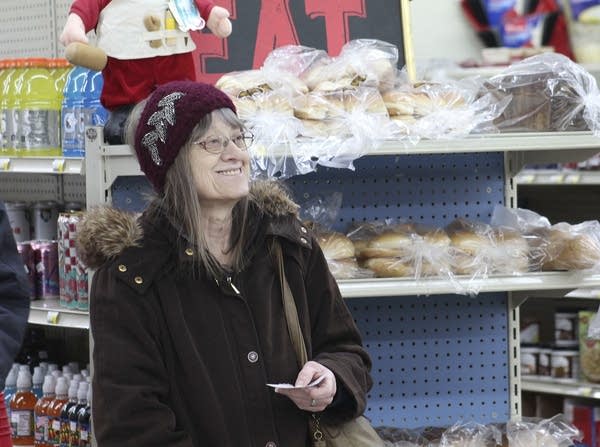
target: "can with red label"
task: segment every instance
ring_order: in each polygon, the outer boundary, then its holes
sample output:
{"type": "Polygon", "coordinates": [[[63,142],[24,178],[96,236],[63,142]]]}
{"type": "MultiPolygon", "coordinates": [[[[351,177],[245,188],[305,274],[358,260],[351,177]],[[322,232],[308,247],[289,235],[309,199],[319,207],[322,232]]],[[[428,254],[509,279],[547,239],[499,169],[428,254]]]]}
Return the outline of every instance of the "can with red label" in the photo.
{"type": "Polygon", "coordinates": [[[59,298],[58,256],[58,246],[57,241],[31,241],[31,247],[34,253],[36,277],[36,296],[41,299],[55,299],[59,298]]]}
{"type": "Polygon", "coordinates": [[[12,228],[14,237],[16,242],[24,242],[30,240],[30,224],[28,218],[28,206],[26,202],[6,202],[5,206],[10,226],[12,228]]]}

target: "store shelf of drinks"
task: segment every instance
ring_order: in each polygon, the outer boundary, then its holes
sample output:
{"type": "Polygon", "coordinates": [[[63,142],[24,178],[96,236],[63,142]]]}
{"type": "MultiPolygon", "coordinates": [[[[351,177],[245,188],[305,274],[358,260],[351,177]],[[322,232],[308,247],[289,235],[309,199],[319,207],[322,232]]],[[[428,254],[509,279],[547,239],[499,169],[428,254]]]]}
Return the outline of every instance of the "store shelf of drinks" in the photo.
{"type": "Polygon", "coordinates": [[[527,169],[520,172],[515,178],[515,182],[520,185],[600,185],[600,171],[587,171],[573,170],[551,169],[543,169],[539,170],[533,169],[527,169]]]}
{"type": "Polygon", "coordinates": [[[30,306],[29,323],[33,324],[57,327],[84,329],[89,329],[89,313],[86,311],[66,308],[60,304],[58,299],[45,299],[32,301],[30,306]]]}
{"type": "Polygon", "coordinates": [[[530,376],[523,376],[521,380],[521,390],[528,392],[551,394],[600,400],[600,384],[580,381],[574,381],[556,380],[545,378],[538,378],[530,376]]]}
{"type": "Polygon", "coordinates": [[[0,173],[4,172],[13,173],[28,173],[51,174],[62,174],[85,175],[85,164],[83,158],[55,157],[0,157],[0,173]]]}

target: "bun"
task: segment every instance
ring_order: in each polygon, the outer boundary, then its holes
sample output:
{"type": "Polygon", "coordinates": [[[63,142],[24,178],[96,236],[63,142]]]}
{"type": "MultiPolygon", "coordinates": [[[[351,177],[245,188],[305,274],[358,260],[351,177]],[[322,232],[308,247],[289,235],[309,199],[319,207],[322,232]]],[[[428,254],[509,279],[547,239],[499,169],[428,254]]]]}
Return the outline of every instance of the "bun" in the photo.
{"type": "Polygon", "coordinates": [[[379,235],[375,236],[367,242],[366,247],[361,249],[361,256],[367,258],[394,258],[403,257],[410,248],[412,244],[412,239],[408,232],[392,231],[385,231],[379,235]]]}
{"type": "Polygon", "coordinates": [[[373,271],[377,277],[413,277],[415,274],[415,270],[414,266],[403,262],[395,258],[378,257],[364,260],[361,265],[373,271]]]}
{"type": "Polygon", "coordinates": [[[316,236],[322,250],[327,260],[337,260],[349,258],[354,258],[355,254],[355,250],[354,245],[350,239],[341,233],[329,233],[316,236]]]}
{"type": "Polygon", "coordinates": [[[359,271],[359,267],[356,260],[353,258],[348,258],[344,259],[332,259],[327,261],[330,271],[335,278],[340,279],[351,279],[357,277],[359,271]]]}

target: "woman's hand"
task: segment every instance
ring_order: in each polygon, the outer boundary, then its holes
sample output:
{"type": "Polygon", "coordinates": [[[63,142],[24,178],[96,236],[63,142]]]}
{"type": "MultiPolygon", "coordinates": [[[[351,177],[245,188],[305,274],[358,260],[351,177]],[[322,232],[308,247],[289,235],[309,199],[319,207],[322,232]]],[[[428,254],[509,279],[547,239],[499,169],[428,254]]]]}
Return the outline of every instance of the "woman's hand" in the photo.
{"type": "Polygon", "coordinates": [[[307,362],[299,373],[295,383],[296,388],[285,389],[281,388],[276,389],[277,393],[287,396],[295,403],[298,408],[311,412],[318,412],[322,411],[332,402],[337,390],[336,380],[333,372],[324,366],[314,361],[307,362]],[[310,388],[301,388],[320,378],[322,378],[318,385],[310,388]]]}

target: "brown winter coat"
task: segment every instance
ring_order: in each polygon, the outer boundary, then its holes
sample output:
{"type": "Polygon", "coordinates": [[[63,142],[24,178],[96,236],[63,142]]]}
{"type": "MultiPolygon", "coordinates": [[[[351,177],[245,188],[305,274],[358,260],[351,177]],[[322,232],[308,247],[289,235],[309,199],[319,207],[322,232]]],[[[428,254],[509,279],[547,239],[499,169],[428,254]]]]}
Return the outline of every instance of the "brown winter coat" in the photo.
{"type": "Polygon", "coordinates": [[[299,370],[286,326],[278,277],[268,247],[270,238],[278,238],[283,248],[286,274],[296,302],[309,356],[332,370],[337,378],[338,392],[333,403],[322,415],[328,421],[347,420],[362,413],[366,405],[366,394],[372,384],[369,372],[371,364],[353,320],[342,300],[319,246],[296,216],[296,207],[280,188],[262,185],[252,188],[252,210],[255,232],[248,250],[252,260],[246,270],[231,275],[231,283],[240,291],[239,296],[225,278],[218,283],[191,269],[192,251],[177,244],[175,231],[167,219],[151,222],[143,216],[139,219],[107,207],[92,212],[81,229],[80,249],[92,267],[96,267],[91,293],[91,324],[94,343],[93,418],[98,447],[264,447],[307,447],[307,413],[298,409],[291,400],[275,393],[265,384],[294,382],[299,370]]]}

